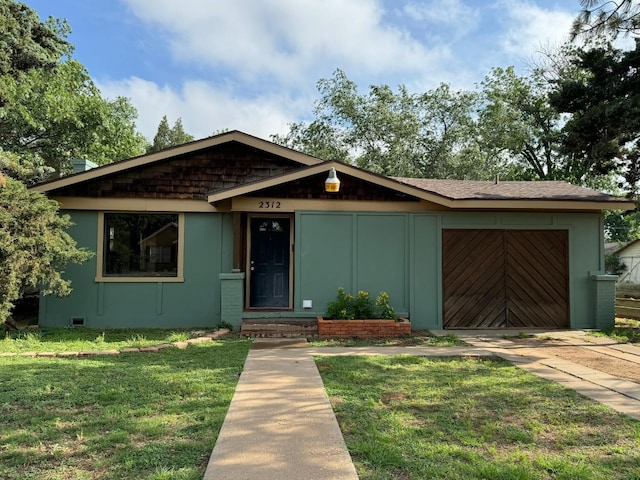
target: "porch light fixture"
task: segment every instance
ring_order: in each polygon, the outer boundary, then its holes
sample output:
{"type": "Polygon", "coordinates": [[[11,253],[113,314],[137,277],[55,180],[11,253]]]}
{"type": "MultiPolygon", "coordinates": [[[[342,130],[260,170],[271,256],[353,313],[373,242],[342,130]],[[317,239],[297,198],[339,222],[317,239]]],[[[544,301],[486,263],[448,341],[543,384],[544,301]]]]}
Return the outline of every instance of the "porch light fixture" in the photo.
{"type": "Polygon", "coordinates": [[[340,181],[337,176],[336,170],[332,167],[329,172],[329,174],[325,182],[325,191],[330,193],[334,193],[339,192],[340,186],[340,181]]]}

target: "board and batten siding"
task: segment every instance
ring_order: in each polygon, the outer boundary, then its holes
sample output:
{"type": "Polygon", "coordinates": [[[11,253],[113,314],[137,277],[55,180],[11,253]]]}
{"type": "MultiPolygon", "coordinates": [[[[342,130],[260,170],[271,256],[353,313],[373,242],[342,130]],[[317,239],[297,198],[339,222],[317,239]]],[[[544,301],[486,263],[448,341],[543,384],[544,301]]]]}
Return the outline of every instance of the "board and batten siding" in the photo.
{"type": "MultiPolygon", "coordinates": [[[[324,314],[328,302],[332,301],[341,285],[351,294],[365,289],[374,299],[382,289],[387,292],[396,311],[402,315],[409,315],[414,329],[442,329],[442,229],[566,230],[568,237],[569,323],[571,328],[595,328],[596,302],[593,274],[603,270],[602,215],[595,213],[420,212],[346,212],[296,211],[294,221],[293,309],[285,315],[313,320],[315,316],[324,314]],[[303,300],[312,300],[312,309],[303,309],[303,300]]],[[[226,213],[188,213],[184,213],[184,282],[150,283],[124,282],[96,282],[96,257],[81,265],[68,265],[64,277],[72,280],[73,291],[70,297],[45,296],[41,300],[40,324],[44,326],[67,327],[73,317],[84,317],[88,328],[185,328],[215,326],[220,322],[220,274],[231,273],[233,250],[233,217],[226,213]]],[[[80,246],[97,252],[98,211],[67,211],[75,224],[69,232],[80,246]]]]}
{"type": "Polygon", "coordinates": [[[368,292],[374,300],[382,290],[387,292],[396,311],[403,316],[409,314],[409,214],[403,213],[321,212],[298,212],[296,216],[295,255],[295,285],[294,304],[299,313],[322,315],[328,303],[335,299],[339,287],[356,296],[359,290],[368,292]],[[312,312],[301,308],[303,300],[313,300],[312,312]]]}
{"type": "Polygon", "coordinates": [[[442,229],[559,230],[566,231],[568,236],[568,267],[569,323],[571,328],[595,328],[595,307],[593,274],[603,270],[602,218],[600,214],[490,213],[408,213],[298,212],[296,216],[294,311],[300,315],[322,315],[328,302],[335,299],[337,288],[341,286],[351,293],[364,290],[375,296],[382,290],[389,293],[393,307],[401,314],[409,314],[414,329],[443,329],[442,292],[442,229]],[[302,300],[313,300],[312,311],[302,309],[302,300]]]}
{"type": "MultiPolygon", "coordinates": [[[[174,328],[215,327],[220,321],[220,290],[219,273],[230,272],[232,267],[233,231],[231,214],[201,213],[184,213],[184,282],[178,282],[123,282],[96,282],[97,260],[96,255],[83,265],[68,265],[64,277],[72,281],[72,294],[68,297],[42,296],[40,304],[40,325],[50,327],[68,327],[72,318],[84,318],[86,328],[174,328]]],[[[75,225],[70,228],[69,233],[81,247],[97,252],[98,212],[90,211],[65,211],[71,218],[75,225]]]]}

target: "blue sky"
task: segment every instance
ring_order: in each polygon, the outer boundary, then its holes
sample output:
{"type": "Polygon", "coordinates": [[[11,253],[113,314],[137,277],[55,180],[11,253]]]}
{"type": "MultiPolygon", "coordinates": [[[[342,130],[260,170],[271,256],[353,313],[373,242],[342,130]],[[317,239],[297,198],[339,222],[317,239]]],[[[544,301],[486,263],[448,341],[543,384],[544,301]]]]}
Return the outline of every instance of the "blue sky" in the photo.
{"type": "Polygon", "coordinates": [[[413,93],[429,90],[444,82],[456,89],[475,87],[493,67],[514,65],[522,75],[541,48],[557,47],[566,39],[571,23],[580,8],[579,0],[162,0],[22,0],[44,17],[66,18],[73,29],[68,39],[76,46],[74,57],[85,65],[105,97],[128,96],[138,111],[138,129],[151,139],[164,113],[172,124],[180,116],[187,131],[199,139],[222,129],[238,129],[263,138],[288,131],[288,123],[309,119],[317,96],[316,81],[330,77],[338,67],[365,92],[371,84],[405,85],[413,93]]]}

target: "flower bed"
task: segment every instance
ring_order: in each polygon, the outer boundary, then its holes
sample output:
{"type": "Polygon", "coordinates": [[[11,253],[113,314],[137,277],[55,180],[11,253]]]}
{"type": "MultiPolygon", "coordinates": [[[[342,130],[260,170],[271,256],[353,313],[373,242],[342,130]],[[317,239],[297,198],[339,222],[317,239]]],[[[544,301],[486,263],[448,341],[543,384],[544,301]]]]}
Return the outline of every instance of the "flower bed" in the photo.
{"type": "Polygon", "coordinates": [[[319,338],[349,338],[353,337],[368,338],[388,338],[411,334],[411,324],[408,319],[402,318],[397,320],[381,319],[349,320],[326,320],[322,317],[317,317],[318,331],[319,338]]]}

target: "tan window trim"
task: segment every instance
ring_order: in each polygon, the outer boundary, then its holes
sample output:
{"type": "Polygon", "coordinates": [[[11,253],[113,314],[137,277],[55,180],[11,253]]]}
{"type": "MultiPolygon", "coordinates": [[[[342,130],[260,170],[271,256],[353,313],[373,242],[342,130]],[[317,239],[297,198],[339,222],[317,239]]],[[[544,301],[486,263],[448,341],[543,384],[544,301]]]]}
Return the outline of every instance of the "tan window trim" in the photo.
{"type": "MultiPolygon", "coordinates": [[[[109,212],[100,211],[98,214],[97,263],[97,269],[95,281],[99,283],[177,283],[184,282],[184,220],[185,216],[184,213],[178,213],[178,255],[177,276],[173,277],[125,277],[103,276],[104,235],[104,213],[133,213],[131,212],[107,211],[109,212]]],[[[176,213],[174,212],[152,212],[155,213],[176,213]]],[[[138,213],[150,213],[146,211],[138,213]]]]}

